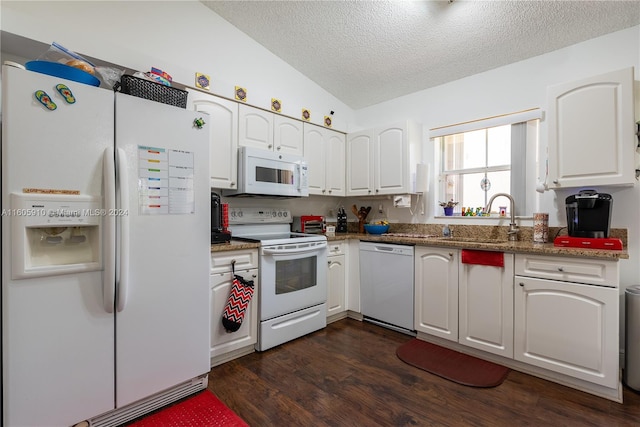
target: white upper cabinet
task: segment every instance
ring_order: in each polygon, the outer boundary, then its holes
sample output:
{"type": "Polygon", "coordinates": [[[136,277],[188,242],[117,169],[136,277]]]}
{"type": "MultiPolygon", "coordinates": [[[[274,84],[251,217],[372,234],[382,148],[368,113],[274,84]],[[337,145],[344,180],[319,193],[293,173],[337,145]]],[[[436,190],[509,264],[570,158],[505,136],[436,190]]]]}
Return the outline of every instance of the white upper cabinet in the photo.
{"type": "Polygon", "coordinates": [[[635,134],[633,88],[633,67],[612,72],[573,82],[550,86],[547,91],[548,105],[548,124],[549,188],[565,188],[604,185],[633,185],[635,181],[635,149],[638,143],[635,134]]]}
{"type": "Polygon", "coordinates": [[[345,134],[304,122],[304,146],[303,153],[308,166],[308,174],[309,194],[337,196],[345,196],[345,134]]]}
{"type": "Polygon", "coordinates": [[[208,114],[209,118],[205,118],[205,130],[209,133],[211,188],[235,189],[237,184],[238,120],[238,103],[198,91],[189,90],[188,97],[191,109],[208,114]]]}
{"type": "Polygon", "coordinates": [[[243,104],[239,104],[239,146],[247,146],[282,153],[299,155],[303,155],[303,122],[266,111],[243,104]]]}
{"type": "Polygon", "coordinates": [[[345,196],[345,143],[346,135],[329,129],[325,129],[325,138],[327,146],[327,161],[325,171],[326,175],[325,180],[328,195],[337,196],[345,196]]]}
{"type": "Polygon", "coordinates": [[[347,156],[347,196],[400,194],[412,192],[411,183],[412,174],[415,173],[416,164],[421,161],[422,131],[421,126],[411,121],[404,121],[389,126],[385,126],[366,131],[350,134],[348,139],[347,156]]]}
{"type": "Polygon", "coordinates": [[[308,180],[309,194],[318,194],[322,195],[326,193],[325,180],[326,150],[324,138],[323,128],[305,123],[304,126],[304,157],[307,163],[308,169],[308,180]]]}
{"type": "Polygon", "coordinates": [[[348,196],[365,196],[373,194],[374,190],[374,170],[373,172],[374,158],[373,130],[370,130],[348,134],[347,139],[346,157],[347,161],[347,173],[346,177],[347,193],[348,196]]]}
{"type": "Polygon", "coordinates": [[[374,133],[374,185],[376,194],[396,194],[409,192],[410,173],[409,170],[409,129],[405,122],[389,127],[376,129],[374,133]]]}
{"type": "Polygon", "coordinates": [[[282,153],[293,154],[301,156],[303,155],[303,122],[297,120],[274,114],[274,145],[275,151],[282,153]]]}
{"type": "Polygon", "coordinates": [[[244,104],[239,104],[239,146],[253,147],[273,151],[274,144],[273,119],[273,113],[258,109],[244,104]]]}

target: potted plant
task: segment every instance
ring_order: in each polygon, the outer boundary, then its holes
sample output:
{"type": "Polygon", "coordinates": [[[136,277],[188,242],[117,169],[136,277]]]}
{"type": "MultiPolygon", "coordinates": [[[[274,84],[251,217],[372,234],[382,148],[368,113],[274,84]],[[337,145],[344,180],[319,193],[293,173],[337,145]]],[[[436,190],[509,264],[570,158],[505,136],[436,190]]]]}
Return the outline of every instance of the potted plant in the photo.
{"type": "Polygon", "coordinates": [[[444,209],[445,216],[452,216],[453,214],[453,209],[458,203],[459,202],[454,202],[453,199],[452,200],[445,202],[439,202],[440,206],[444,209]]]}

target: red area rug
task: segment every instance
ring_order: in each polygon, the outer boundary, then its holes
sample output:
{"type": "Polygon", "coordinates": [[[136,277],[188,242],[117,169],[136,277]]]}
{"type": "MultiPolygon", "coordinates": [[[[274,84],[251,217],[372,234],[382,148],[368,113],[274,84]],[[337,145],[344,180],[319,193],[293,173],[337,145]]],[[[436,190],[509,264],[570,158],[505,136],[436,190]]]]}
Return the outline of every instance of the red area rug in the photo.
{"type": "Polygon", "coordinates": [[[160,410],[130,424],[129,427],[218,427],[248,427],[248,425],[236,414],[223,403],[212,393],[206,390],[177,403],[160,410]]]}
{"type": "Polygon", "coordinates": [[[506,378],[511,369],[433,344],[417,339],[412,339],[398,348],[396,353],[399,358],[406,363],[454,382],[471,387],[494,387],[500,385],[506,378]]]}

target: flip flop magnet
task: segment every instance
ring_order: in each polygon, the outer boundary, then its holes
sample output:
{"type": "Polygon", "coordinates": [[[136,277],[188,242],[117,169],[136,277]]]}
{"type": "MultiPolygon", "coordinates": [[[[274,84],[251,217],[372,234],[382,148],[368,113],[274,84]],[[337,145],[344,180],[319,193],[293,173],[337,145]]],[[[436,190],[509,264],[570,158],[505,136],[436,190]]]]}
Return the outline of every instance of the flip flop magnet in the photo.
{"type": "Polygon", "coordinates": [[[76,100],[71,91],[66,85],[62,84],[58,84],[55,88],[60,94],[68,104],[72,104],[76,102],[76,100]]]}
{"type": "Polygon", "coordinates": [[[44,106],[48,109],[50,110],[54,110],[58,107],[57,106],[48,94],[42,90],[37,90],[34,94],[36,99],[44,106]]]}

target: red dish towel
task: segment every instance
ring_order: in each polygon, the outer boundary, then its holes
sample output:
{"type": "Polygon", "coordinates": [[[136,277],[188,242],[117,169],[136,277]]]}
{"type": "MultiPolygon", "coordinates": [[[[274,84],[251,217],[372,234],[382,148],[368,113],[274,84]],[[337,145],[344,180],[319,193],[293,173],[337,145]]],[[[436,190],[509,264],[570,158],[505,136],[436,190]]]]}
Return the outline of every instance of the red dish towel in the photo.
{"type": "Polygon", "coordinates": [[[504,267],[504,256],[503,252],[480,251],[474,250],[469,250],[463,249],[461,252],[461,257],[462,263],[471,264],[476,264],[489,266],[504,267]]]}

